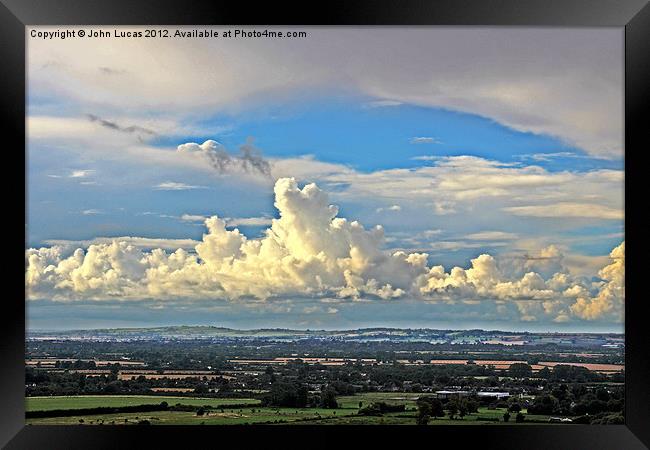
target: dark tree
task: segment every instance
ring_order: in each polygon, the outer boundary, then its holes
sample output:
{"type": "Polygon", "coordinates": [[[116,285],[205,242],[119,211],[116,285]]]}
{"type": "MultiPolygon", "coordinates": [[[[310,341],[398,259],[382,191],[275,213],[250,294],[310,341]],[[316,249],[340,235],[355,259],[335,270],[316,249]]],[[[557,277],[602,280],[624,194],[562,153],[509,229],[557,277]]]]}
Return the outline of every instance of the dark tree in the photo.
{"type": "Polygon", "coordinates": [[[528,412],[532,414],[552,414],[556,412],[559,407],[559,403],[557,399],[551,395],[542,395],[535,398],[533,402],[528,409],[528,412]]]}
{"type": "Polygon", "coordinates": [[[426,397],[422,397],[418,398],[417,402],[418,409],[419,409],[426,404],[428,408],[427,414],[435,419],[437,417],[442,417],[445,415],[444,411],[443,406],[439,399],[434,397],[428,396],[426,397]]]}
{"type": "Polygon", "coordinates": [[[320,406],[324,408],[329,408],[333,409],[338,408],[338,404],[336,398],[336,391],[330,387],[326,387],[321,393],[320,398],[320,406]]]}
{"type": "Polygon", "coordinates": [[[532,374],[532,368],[529,364],[523,363],[515,363],[510,366],[508,370],[509,377],[518,378],[529,378],[532,374]]]}
{"type": "Polygon", "coordinates": [[[272,406],[296,407],[303,408],[307,406],[308,402],[308,391],[307,387],[299,383],[277,382],[272,384],[270,391],[262,400],[265,405],[272,406]]]}
{"type": "Polygon", "coordinates": [[[458,402],[458,415],[462,420],[467,413],[467,410],[466,401],[462,400],[458,402]]]}
{"type": "Polygon", "coordinates": [[[509,406],[508,410],[511,412],[520,412],[522,409],[520,404],[518,403],[513,403],[509,406]]]}
{"type": "Polygon", "coordinates": [[[447,407],[449,418],[453,420],[459,410],[458,405],[458,403],[455,399],[448,402],[447,407]]]}
{"type": "Polygon", "coordinates": [[[465,401],[466,408],[468,413],[477,413],[479,404],[474,400],[470,399],[465,401]]]}

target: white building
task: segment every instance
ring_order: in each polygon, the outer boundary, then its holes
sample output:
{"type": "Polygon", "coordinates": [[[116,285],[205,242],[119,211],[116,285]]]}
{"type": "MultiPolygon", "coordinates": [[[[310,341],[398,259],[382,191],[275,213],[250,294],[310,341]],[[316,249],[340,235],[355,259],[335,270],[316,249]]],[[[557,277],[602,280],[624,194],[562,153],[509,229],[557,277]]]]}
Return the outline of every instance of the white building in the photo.
{"type": "Polygon", "coordinates": [[[498,399],[511,397],[509,396],[511,395],[507,392],[477,392],[477,396],[480,397],[494,398],[498,399]]]}

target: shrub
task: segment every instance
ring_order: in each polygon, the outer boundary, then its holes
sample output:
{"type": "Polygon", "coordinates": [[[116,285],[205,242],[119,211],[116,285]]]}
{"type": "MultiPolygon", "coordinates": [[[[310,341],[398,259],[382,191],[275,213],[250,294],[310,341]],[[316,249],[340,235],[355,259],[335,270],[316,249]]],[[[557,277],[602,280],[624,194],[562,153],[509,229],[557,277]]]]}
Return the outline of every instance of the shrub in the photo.
{"type": "Polygon", "coordinates": [[[477,416],[476,419],[478,421],[498,422],[499,422],[499,418],[497,417],[491,417],[477,416]]]}
{"type": "Polygon", "coordinates": [[[359,415],[372,416],[381,416],[386,413],[397,412],[405,412],[405,404],[391,405],[384,402],[373,402],[372,404],[366,407],[360,409],[358,412],[359,415]]]}
{"type": "Polygon", "coordinates": [[[510,405],[509,410],[511,412],[520,412],[522,408],[521,407],[518,403],[514,403],[510,405]]]}

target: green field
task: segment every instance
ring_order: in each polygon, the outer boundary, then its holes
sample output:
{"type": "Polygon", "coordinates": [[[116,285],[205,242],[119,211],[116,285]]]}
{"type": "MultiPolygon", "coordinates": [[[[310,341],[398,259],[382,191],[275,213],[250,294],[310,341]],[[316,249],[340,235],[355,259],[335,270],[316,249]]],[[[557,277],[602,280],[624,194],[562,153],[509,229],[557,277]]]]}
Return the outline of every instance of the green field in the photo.
{"type": "MultiPolygon", "coordinates": [[[[250,407],[239,410],[212,411],[203,416],[197,416],[195,412],[167,411],[144,412],[50,418],[28,419],[27,424],[54,425],[80,425],[80,418],[87,425],[133,425],[144,419],[148,420],[152,425],[235,425],[261,423],[286,423],[312,425],[353,425],[358,424],[415,425],[415,412],[392,413],[379,417],[358,416],[355,410],[348,409],[328,410],[324,409],[266,408],[254,408],[254,413],[250,407]]],[[[502,417],[504,410],[488,410],[481,407],[478,414],[471,414],[462,419],[451,420],[445,417],[430,420],[429,425],[454,425],[505,424],[502,420],[498,422],[481,421],[477,420],[478,416],[486,417],[493,416],[502,417]]],[[[514,424],[513,418],[509,424],[514,424]]]]}
{"type": "Polygon", "coordinates": [[[130,396],[97,395],[93,396],[63,396],[41,397],[30,397],[26,398],[26,410],[31,411],[44,410],[67,409],[93,408],[98,407],[114,407],[129,406],[151,404],[158,404],[165,401],[171,406],[177,403],[181,403],[185,405],[202,406],[206,405],[215,406],[234,404],[259,404],[260,400],[248,398],[205,398],[170,396],[130,396]]]}
{"type": "MultiPolygon", "coordinates": [[[[93,415],[65,417],[27,419],[27,424],[60,425],[85,424],[122,425],[135,424],[145,419],[154,425],[230,425],[259,423],[330,424],[344,425],[355,424],[415,425],[416,420],[416,400],[422,393],[365,393],[354,396],[342,396],[337,399],[341,408],[335,410],[316,408],[285,408],[253,407],[208,411],[204,416],[198,416],[195,412],[177,411],[163,411],[93,415]],[[374,402],[382,401],[393,404],[406,404],[406,411],[386,414],[380,417],[357,416],[360,400],[365,407],[374,402]]],[[[248,403],[260,403],[257,399],[218,399],[169,396],[72,396],[70,397],[34,397],[27,400],[27,410],[41,410],[87,408],[102,406],[127,406],[147,404],[157,404],[165,400],[170,406],[178,403],[197,406],[208,405],[215,407],[222,405],[248,403]]],[[[469,414],[462,419],[450,420],[447,416],[430,420],[429,425],[456,425],[503,424],[504,408],[495,409],[479,408],[479,413],[469,414]],[[498,418],[500,422],[482,421],[477,418],[498,418]]],[[[528,420],[547,421],[549,416],[527,415],[528,420]]],[[[511,414],[510,424],[515,424],[515,414],[511,414]]]]}
{"type": "Polygon", "coordinates": [[[337,397],[337,401],[342,408],[349,408],[358,409],[359,403],[361,401],[364,407],[369,405],[373,402],[384,402],[388,404],[405,404],[407,410],[416,407],[416,402],[417,398],[425,394],[420,393],[380,392],[372,392],[349,396],[341,396],[337,397]]]}
{"type": "Polygon", "coordinates": [[[226,410],[222,413],[218,411],[212,411],[202,416],[198,416],[193,412],[171,411],[164,411],[133,413],[125,413],[54,418],[27,419],[27,424],[40,424],[44,425],[59,424],[63,425],[78,424],[81,418],[87,424],[114,424],[118,425],[127,424],[136,424],[139,420],[148,419],[152,424],[195,425],[205,424],[210,425],[231,425],[249,423],[259,423],[279,421],[292,422],[305,419],[314,419],[334,417],[346,414],[343,410],[330,410],[314,408],[297,409],[293,408],[253,408],[244,408],[233,410],[226,410]]]}

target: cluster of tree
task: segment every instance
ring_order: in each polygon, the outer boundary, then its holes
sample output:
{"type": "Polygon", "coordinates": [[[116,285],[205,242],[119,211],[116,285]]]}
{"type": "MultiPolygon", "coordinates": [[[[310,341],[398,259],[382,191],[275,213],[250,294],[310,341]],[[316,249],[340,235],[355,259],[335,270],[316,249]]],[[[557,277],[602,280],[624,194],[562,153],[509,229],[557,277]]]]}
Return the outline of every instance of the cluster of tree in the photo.
{"type": "Polygon", "coordinates": [[[95,361],[91,360],[87,361],[79,359],[72,361],[55,361],[55,368],[60,369],[96,369],[97,367],[95,361]]]}
{"type": "Polygon", "coordinates": [[[404,412],[406,405],[404,404],[388,404],[385,402],[374,402],[369,405],[365,407],[360,408],[358,412],[359,415],[370,416],[381,416],[388,413],[400,412],[404,412]]]}
{"type": "Polygon", "coordinates": [[[430,418],[443,417],[446,409],[448,415],[452,420],[458,416],[461,420],[468,414],[478,412],[479,403],[473,399],[462,398],[449,400],[444,403],[440,400],[434,397],[428,396],[418,398],[417,403],[418,411],[417,420],[417,424],[426,425],[430,418]]]}
{"type": "Polygon", "coordinates": [[[448,412],[450,419],[454,419],[457,415],[462,419],[469,413],[473,413],[478,412],[478,402],[471,399],[462,398],[458,399],[452,399],[447,402],[445,408],[448,412]]]}
{"type": "Polygon", "coordinates": [[[189,389],[184,395],[193,396],[216,396],[218,391],[218,397],[250,397],[239,392],[235,392],[231,382],[223,378],[218,377],[212,378],[189,378],[181,380],[171,378],[155,379],[148,379],[141,375],[135,375],[129,379],[118,379],[117,371],[106,374],[87,376],[83,373],[67,372],[54,372],[28,367],[25,374],[26,390],[26,396],[75,395],[91,395],[114,394],[139,395],[156,395],[152,388],[180,387],[189,389]]]}
{"type": "Polygon", "coordinates": [[[530,378],[533,372],[532,370],[532,366],[526,363],[516,363],[509,366],[507,372],[508,376],[515,378],[530,378]]]}
{"type": "Polygon", "coordinates": [[[309,402],[309,393],[308,389],[304,384],[281,381],[277,381],[271,385],[269,392],[262,397],[262,404],[266,406],[289,407],[303,408],[308,406],[309,402]]]}
{"type": "Polygon", "coordinates": [[[310,407],[318,407],[322,408],[335,409],[339,407],[337,400],[338,391],[332,386],[326,386],[317,394],[310,394],[307,386],[299,382],[275,381],[271,386],[269,392],[262,396],[262,404],[266,406],[303,408],[310,407]]]}
{"type": "Polygon", "coordinates": [[[170,411],[174,411],[195,412],[202,411],[201,415],[205,413],[206,411],[218,409],[222,412],[227,409],[230,410],[237,409],[241,410],[245,408],[258,407],[258,403],[252,403],[226,404],[217,406],[207,405],[192,405],[177,403],[168,407],[170,411]]]}
{"type": "MultiPolygon", "coordinates": [[[[515,422],[520,423],[525,421],[525,415],[518,411],[515,417],[515,422]]],[[[511,417],[510,410],[507,410],[503,415],[503,421],[505,422],[509,422],[511,417]]]]}
{"type": "Polygon", "coordinates": [[[430,396],[424,396],[418,398],[417,403],[418,411],[417,420],[417,424],[422,425],[428,424],[430,418],[443,417],[444,413],[442,402],[438,399],[434,397],[430,396]]]}
{"type": "Polygon", "coordinates": [[[622,389],[613,390],[612,388],[611,392],[604,388],[599,388],[594,391],[589,391],[584,385],[576,384],[570,388],[565,384],[560,384],[551,389],[550,393],[537,396],[528,407],[528,412],[532,414],[542,414],[549,415],[553,414],[568,415],[591,415],[608,412],[622,412],[624,408],[624,398],[622,389]]]}
{"type": "Polygon", "coordinates": [[[356,394],[356,389],[351,383],[338,379],[330,383],[329,386],[337,395],[345,395],[347,396],[356,394]]]}
{"type": "Polygon", "coordinates": [[[159,404],[137,405],[114,407],[100,407],[88,408],[66,409],[59,409],[32,411],[26,411],[26,418],[62,417],[67,417],[85,415],[98,415],[124,413],[163,411],[170,409],[166,401],[159,404]]]}

